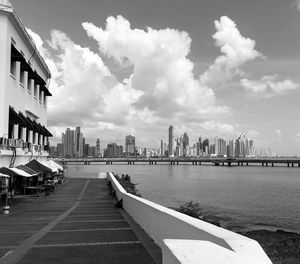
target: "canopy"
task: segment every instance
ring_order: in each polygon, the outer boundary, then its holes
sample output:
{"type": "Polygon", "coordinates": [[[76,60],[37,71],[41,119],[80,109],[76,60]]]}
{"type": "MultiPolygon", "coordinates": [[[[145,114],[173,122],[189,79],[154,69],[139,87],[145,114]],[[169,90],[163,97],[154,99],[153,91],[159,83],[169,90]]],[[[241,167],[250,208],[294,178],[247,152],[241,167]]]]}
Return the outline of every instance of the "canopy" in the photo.
{"type": "Polygon", "coordinates": [[[64,170],[63,166],[62,166],[57,162],[53,160],[50,160],[50,162],[57,166],[59,170],[63,171],[64,170]]]}
{"type": "Polygon", "coordinates": [[[37,176],[39,173],[24,165],[21,165],[17,166],[17,168],[26,172],[27,173],[32,175],[33,176],[37,176]]]}
{"type": "Polygon", "coordinates": [[[46,174],[50,174],[52,173],[52,169],[51,169],[35,159],[33,160],[32,160],[28,163],[24,165],[32,169],[37,172],[41,172],[46,174]]]}
{"type": "Polygon", "coordinates": [[[9,175],[0,173],[0,177],[9,178],[11,177],[9,175]]]}
{"type": "Polygon", "coordinates": [[[5,174],[11,176],[11,177],[14,176],[31,177],[34,175],[31,175],[21,170],[16,168],[12,168],[2,167],[1,169],[0,167],[0,172],[1,174],[5,174]]]}
{"type": "Polygon", "coordinates": [[[29,174],[26,172],[17,168],[8,168],[13,171],[14,171],[17,175],[28,178],[28,177],[32,177],[34,175],[29,174]]]}
{"type": "Polygon", "coordinates": [[[52,172],[58,172],[58,167],[54,165],[54,164],[49,161],[51,160],[46,160],[44,161],[40,161],[40,163],[41,163],[45,166],[51,169],[52,172]]]}

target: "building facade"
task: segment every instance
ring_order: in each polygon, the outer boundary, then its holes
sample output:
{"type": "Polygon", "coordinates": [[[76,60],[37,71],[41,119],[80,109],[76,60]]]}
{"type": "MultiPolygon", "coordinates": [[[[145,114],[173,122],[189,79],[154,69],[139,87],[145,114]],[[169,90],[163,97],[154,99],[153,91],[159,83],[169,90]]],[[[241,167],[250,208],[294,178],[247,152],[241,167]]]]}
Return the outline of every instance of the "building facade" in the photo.
{"type": "Polygon", "coordinates": [[[135,147],[135,137],[131,135],[129,135],[125,137],[125,155],[128,156],[134,156],[136,154],[135,147]]]}
{"type": "Polygon", "coordinates": [[[1,147],[0,162],[0,166],[7,166],[14,150],[16,154],[14,165],[22,164],[28,162],[29,157],[35,157],[43,158],[48,156],[49,147],[48,138],[53,135],[47,130],[47,104],[48,98],[51,94],[48,89],[48,86],[51,74],[47,66],[42,57],[37,50],[34,42],[26,30],[20,19],[13,8],[9,0],[0,0],[0,62],[0,149],[1,147]]]}

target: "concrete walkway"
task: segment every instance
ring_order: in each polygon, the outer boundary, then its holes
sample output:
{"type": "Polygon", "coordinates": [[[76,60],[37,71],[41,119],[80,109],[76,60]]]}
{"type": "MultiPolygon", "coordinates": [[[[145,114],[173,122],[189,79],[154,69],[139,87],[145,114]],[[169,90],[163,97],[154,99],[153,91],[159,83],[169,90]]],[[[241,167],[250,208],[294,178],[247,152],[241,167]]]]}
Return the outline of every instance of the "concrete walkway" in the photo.
{"type": "Polygon", "coordinates": [[[114,208],[114,201],[105,180],[99,179],[71,179],[67,183],[58,187],[50,196],[30,197],[16,199],[11,205],[11,213],[7,215],[0,214],[0,263],[7,264],[17,263],[22,264],[49,263],[53,264],[58,263],[98,263],[125,263],[141,263],[150,264],[161,263],[161,251],[137,224],[123,210],[114,208]]]}

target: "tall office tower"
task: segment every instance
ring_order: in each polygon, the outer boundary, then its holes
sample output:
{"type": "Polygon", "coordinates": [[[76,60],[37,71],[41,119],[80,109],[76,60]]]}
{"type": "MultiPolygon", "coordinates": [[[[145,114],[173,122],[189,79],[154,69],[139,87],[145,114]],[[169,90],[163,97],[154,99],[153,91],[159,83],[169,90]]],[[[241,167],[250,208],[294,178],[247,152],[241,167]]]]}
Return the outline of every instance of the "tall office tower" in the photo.
{"type": "Polygon", "coordinates": [[[96,156],[99,157],[101,156],[100,142],[100,138],[98,137],[96,141],[96,156]]]}
{"type": "Polygon", "coordinates": [[[182,138],[182,144],[183,150],[182,152],[183,156],[187,156],[188,152],[187,154],[187,150],[189,146],[189,136],[188,138],[187,133],[184,133],[183,137],[182,138]]]}
{"type": "Polygon", "coordinates": [[[125,137],[125,155],[127,156],[131,156],[135,155],[135,137],[131,135],[129,135],[125,137]]]}
{"type": "Polygon", "coordinates": [[[200,136],[198,141],[200,146],[200,152],[204,150],[203,149],[202,140],[200,136]]]}
{"type": "Polygon", "coordinates": [[[74,134],[75,138],[74,143],[74,153],[76,157],[80,157],[79,148],[80,150],[80,126],[77,126],[75,129],[74,134]]]}
{"type": "Polygon", "coordinates": [[[205,139],[202,144],[203,148],[203,151],[205,154],[206,155],[210,154],[209,149],[209,140],[207,139],[205,139]]]}
{"type": "Polygon", "coordinates": [[[173,126],[171,126],[173,125],[169,126],[169,147],[168,149],[169,157],[173,157],[174,155],[174,135],[173,126]]]}
{"type": "Polygon", "coordinates": [[[200,156],[200,143],[198,142],[196,142],[196,156],[200,156]]]}
{"type": "Polygon", "coordinates": [[[63,142],[64,156],[69,157],[73,157],[74,155],[74,131],[73,131],[69,128],[67,128],[65,132],[64,134],[63,132],[63,142]]]}
{"type": "Polygon", "coordinates": [[[164,152],[165,152],[163,140],[161,140],[160,144],[161,142],[160,147],[160,156],[163,157],[164,156],[164,152]]]}

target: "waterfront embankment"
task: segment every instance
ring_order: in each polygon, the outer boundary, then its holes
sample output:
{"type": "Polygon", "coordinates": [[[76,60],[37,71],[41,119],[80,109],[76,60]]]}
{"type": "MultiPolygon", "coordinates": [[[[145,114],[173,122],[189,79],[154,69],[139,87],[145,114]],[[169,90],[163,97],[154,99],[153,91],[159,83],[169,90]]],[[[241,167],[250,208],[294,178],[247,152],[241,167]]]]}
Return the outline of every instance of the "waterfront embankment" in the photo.
{"type": "Polygon", "coordinates": [[[210,214],[201,214],[201,219],[202,219],[215,225],[228,228],[230,225],[230,229],[239,233],[245,236],[253,239],[260,243],[262,247],[274,264],[293,264],[300,263],[300,234],[283,230],[271,228],[267,230],[262,228],[269,228],[261,226],[260,228],[252,229],[247,226],[237,225],[239,226],[233,226],[227,223],[226,219],[210,214]]]}

